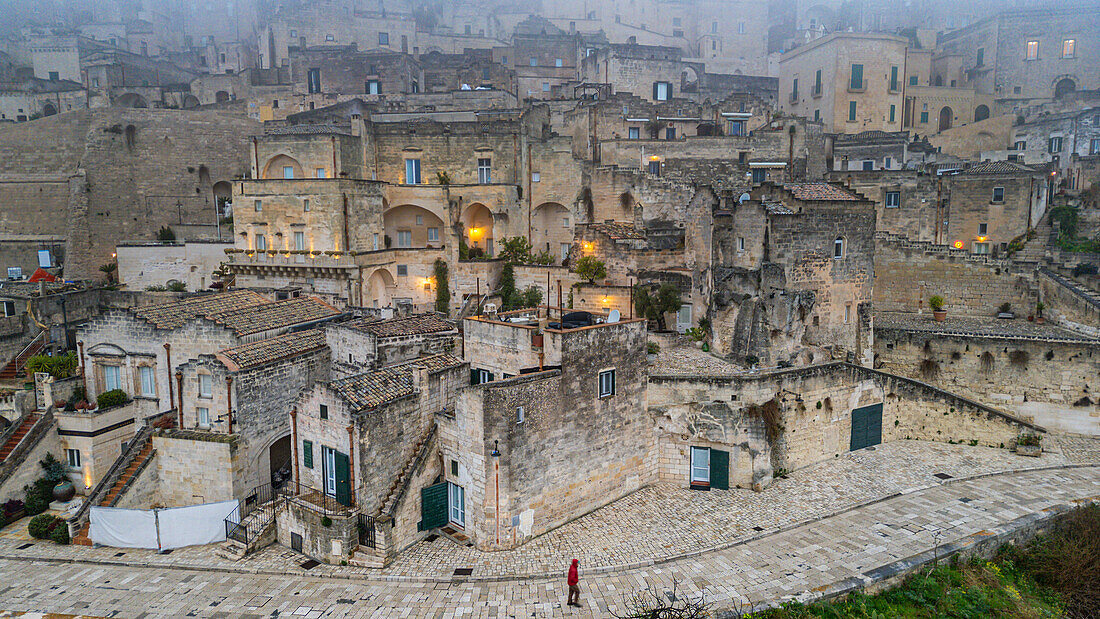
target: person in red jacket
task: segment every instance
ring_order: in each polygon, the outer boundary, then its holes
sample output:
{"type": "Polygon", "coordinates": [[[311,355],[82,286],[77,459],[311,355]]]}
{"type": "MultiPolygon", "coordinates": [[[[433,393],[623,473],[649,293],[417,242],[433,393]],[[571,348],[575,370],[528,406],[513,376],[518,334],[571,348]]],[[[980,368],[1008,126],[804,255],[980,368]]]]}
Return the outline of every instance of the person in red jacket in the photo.
{"type": "Polygon", "coordinates": [[[580,607],[579,600],[579,596],[580,592],[578,584],[579,580],[578,567],[578,559],[573,559],[567,575],[568,592],[568,600],[567,605],[580,607]]]}

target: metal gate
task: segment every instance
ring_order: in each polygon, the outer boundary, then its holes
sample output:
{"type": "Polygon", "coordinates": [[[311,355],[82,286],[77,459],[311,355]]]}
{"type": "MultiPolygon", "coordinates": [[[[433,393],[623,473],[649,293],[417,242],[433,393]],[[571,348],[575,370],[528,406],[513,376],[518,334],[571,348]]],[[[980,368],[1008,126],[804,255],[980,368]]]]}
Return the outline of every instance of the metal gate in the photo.
{"type": "Polygon", "coordinates": [[[372,548],[376,548],[376,537],[375,518],[361,513],[358,516],[358,522],[359,542],[361,546],[372,548]]]}

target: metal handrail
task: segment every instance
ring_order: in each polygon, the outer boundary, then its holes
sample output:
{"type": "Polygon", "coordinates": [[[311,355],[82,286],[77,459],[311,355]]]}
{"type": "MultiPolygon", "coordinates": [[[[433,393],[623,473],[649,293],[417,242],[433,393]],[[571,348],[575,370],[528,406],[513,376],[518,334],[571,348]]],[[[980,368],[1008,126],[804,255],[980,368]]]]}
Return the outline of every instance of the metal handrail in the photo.
{"type": "Polygon", "coordinates": [[[238,541],[246,546],[258,536],[274,518],[279,506],[279,500],[285,500],[286,491],[269,483],[255,487],[244,499],[238,501],[238,505],[224,520],[227,539],[238,541]],[[246,524],[246,519],[257,511],[261,514],[246,524]]]}
{"type": "Polygon", "coordinates": [[[333,515],[348,515],[358,510],[353,506],[346,506],[339,503],[334,496],[327,494],[323,490],[315,488],[300,483],[298,484],[288,484],[288,487],[293,486],[296,493],[291,495],[310,505],[320,508],[322,514],[326,516],[333,515]]]}
{"type": "Polygon", "coordinates": [[[87,517],[91,507],[97,504],[99,499],[117,480],[144,446],[147,440],[151,440],[153,429],[151,425],[145,425],[130,441],[125,452],[118,457],[107,472],[88,495],[83,503],[74,515],[67,520],[70,525],[70,534],[74,536],[76,531],[80,528],[87,517]]]}

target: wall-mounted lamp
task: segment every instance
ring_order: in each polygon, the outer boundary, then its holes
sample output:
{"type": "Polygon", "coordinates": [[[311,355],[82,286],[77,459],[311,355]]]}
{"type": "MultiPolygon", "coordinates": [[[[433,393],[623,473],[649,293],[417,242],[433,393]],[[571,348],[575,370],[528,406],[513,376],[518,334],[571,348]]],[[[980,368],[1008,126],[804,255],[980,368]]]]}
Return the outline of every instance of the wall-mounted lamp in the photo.
{"type": "Polygon", "coordinates": [[[799,403],[803,403],[803,399],[801,395],[792,391],[785,389],[781,389],[780,393],[784,393],[789,394],[795,396],[795,401],[799,403]]]}
{"type": "Polygon", "coordinates": [[[494,444],[494,448],[490,454],[491,456],[495,458],[500,456],[501,454],[498,448],[499,446],[499,441],[495,439],[494,444]]]}

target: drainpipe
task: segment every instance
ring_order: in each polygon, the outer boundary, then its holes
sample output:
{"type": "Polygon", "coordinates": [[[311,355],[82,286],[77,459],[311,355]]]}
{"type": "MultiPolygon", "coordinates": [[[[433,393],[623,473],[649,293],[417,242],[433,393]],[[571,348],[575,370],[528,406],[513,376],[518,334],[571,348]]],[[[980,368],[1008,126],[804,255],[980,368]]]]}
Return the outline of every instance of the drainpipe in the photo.
{"type": "Polygon", "coordinates": [[[349,439],[349,495],[352,506],[356,504],[354,465],[355,462],[354,457],[355,448],[354,433],[354,424],[349,424],[347,428],[349,439]]]}
{"type": "Polygon", "coordinates": [[[178,415],[179,427],[183,429],[183,390],[182,386],[183,380],[183,374],[180,370],[176,372],[178,399],[179,403],[178,410],[178,415]]]}
{"type": "Polygon", "coordinates": [[[232,387],[233,377],[230,375],[225,378],[227,393],[227,419],[228,431],[231,435],[233,431],[232,402],[232,387]]]}
{"type": "Polygon", "coordinates": [[[343,252],[350,252],[350,243],[348,227],[348,201],[346,193],[343,196],[342,208],[343,206],[343,239],[344,243],[343,252]]]}
{"type": "Polygon", "coordinates": [[[293,465],[293,474],[296,490],[295,495],[300,494],[299,458],[298,450],[297,417],[297,409],[293,407],[290,413],[292,429],[292,443],[293,465]]]}
{"type": "MultiPolygon", "coordinates": [[[[166,352],[166,360],[168,375],[169,399],[169,407],[171,408],[174,403],[175,398],[172,381],[171,347],[170,343],[165,343],[164,348],[166,352]]],[[[182,424],[180,426],[182,429],[182,424]]]]}
{"type": "Polygon", "coordinates": [[[84,356],[84,343],[82,340],[77,342],[79,353],[80,373],[82,382],[82,386],[85,392],[84,400],[87,400],[88,396],[86,376],[86,366],[84,356]]]}

